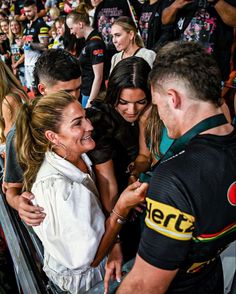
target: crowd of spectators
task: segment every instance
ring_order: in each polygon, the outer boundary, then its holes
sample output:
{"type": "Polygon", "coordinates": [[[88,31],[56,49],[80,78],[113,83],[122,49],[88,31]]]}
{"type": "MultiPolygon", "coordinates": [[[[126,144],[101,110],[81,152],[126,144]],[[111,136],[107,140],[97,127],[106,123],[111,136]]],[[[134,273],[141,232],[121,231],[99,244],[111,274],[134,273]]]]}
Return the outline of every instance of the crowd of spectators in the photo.
{"type": "MultiPolygon", "coordinates": [[[[194,1],[134,0],[128,1],[96,0],[71,0],[63,1],[59,0],[49,1],[38,0],[20,1],[4,1],[0,2],[0,49],[1,59],[10,67],[21,82],[28,90],[32,90],[32,74],[34,65],[39,55],[45,50],[52,48],[64,48],[77,57],[84,59],[82,50],[84,46],[94,40],[91,36],[77,35],[67,25],[66,19],[71,12],[83,14],[83,19],[87,18],[91,28],[95,29],[101,35],[106,46],[106,50],[103,54],[104,62],[103,76],[107,79],[109,75],[111,59],[114,54],[121,50],[116,45],[116,37],[112,31],[112,23],[121,16],[128,16],[126,31],[132,31],[143,39],[141,47],[158,52],[159,48],[169,41],[174,40],[183,40],[199,42],[215,57],[222,72],[222,81],[227,81],[235,61],[235,54],[232,49],[234,39],[235,13],[235,1],[225,1],[220,5],[215,1],[194,1]],[[81,4],[85,5],[81,13],[81,4]]],[[[128,52],[123,52],[122,56],[141,54],[127,47],[128,52]]],[[[96,95],[99,88],[98,85],[96,91],[92,90],[92,101],[96,95]]],[[[87,89],[84,96],[89,97],[89,93],[87,89]]]]}

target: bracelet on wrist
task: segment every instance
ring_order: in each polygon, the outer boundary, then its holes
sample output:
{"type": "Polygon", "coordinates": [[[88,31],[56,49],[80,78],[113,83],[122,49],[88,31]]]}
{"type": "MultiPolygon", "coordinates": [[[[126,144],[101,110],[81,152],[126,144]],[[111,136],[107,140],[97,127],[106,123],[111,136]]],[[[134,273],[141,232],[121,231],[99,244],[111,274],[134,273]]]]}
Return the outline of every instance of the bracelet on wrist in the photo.
{"type": "Polygon", "coordinates": [[[120,235],[117,235],[116,240],[115,238],[114,244],[118,244],[122,242],[121,241],[120,235]]]}
{"type": "Polygon", "coordinates": [[[113,209],[112,210],[111,214],[112,212],[117,218],[116,222],[122,225],[126,223],[127,222],[127,218],[122,216],[113,209]]]}

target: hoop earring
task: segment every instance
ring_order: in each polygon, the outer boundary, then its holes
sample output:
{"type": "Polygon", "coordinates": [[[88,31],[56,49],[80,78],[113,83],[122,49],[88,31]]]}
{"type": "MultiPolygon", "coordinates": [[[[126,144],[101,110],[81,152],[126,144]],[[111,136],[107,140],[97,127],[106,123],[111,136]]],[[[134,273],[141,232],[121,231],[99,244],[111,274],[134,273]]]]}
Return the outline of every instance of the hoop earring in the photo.
{"type": "Polygon", "coordinates": [[[57,144],[59,145],[55,144],[54,144],[50,146],[50,151],[57,154],[55,151],[52,150],[56,148],[62,147],[62,148],[65,152],[65,153],[64,157],[61,157],[61,159],[66,159],[67,157],[67,150],[65,145],[61,143],[57,144]]]}

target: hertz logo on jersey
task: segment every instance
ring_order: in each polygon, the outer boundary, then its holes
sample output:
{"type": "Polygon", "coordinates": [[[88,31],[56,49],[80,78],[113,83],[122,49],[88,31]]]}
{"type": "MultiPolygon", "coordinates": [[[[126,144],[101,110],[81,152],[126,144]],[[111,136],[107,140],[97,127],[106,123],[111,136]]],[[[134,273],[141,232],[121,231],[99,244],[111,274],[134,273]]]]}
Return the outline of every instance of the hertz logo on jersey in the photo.
{"type": "Polygon", "coordinates": [[[160,202],[154,201],[150,198],[146,198],[147,204],[145,223],[149,228],[154,230],[159,233],[168,237],[179,240],[186,241],[190,240],[192,238],[192,234],[194,227],[194,222],[195,218],[194,217],[175,208],[166,204],[160,202]]]}

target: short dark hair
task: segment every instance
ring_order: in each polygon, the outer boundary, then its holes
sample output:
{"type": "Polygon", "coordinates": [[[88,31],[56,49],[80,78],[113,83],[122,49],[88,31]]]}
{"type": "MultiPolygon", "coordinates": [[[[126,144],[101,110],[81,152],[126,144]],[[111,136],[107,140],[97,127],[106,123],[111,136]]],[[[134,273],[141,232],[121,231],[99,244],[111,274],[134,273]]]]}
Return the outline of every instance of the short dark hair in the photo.
{"type": "Polygon", "coordinates": [[[220,71],[215,60],[200,44],[193,42],[170,42],[159,50],[152,70],[150,74],[150,81],[154,89],[161,85],[168,79],[179,79],[184,81],[187,89],[188,87],[192,93],[192,97],[205,101],[210,101],[219,106],[222,104],[221,97],[221,76],[220,71]]]}
{"type": "Polygon", "coordinates": [[[151,68],[147,62],[143,58],[134,56],[132,57],[126,58],[117,63],[117,64],[112,71],[109,78],[107,91],[105,101],[113,106],[114,106],[119,102],[121,91],[128,88],[139,88],[145,92],[147,101],[150,102],[151,100],[151,96],[149,87],[148,82],[148,76],[151,68]]]}
{"type": "Polygon", "coordinates": [[[51,49],[44,52],[38,59],[35,65],[34,74],[34,90],[37,95],[39,94],[37,87],[39,83],[43,80],[52,86],[56,84],[59,81],[67,82],[68,81],[79,78],[81,75],[80,66],[78,60],[72,55],[68,52],[62,49],[51,49]]]}
{"type": "Polygon", "coordinates": [[[36,5],[36,1],[32,0],[25,0],[23,6],[24,7],[28,7],[34,5],[36,5]]]}

